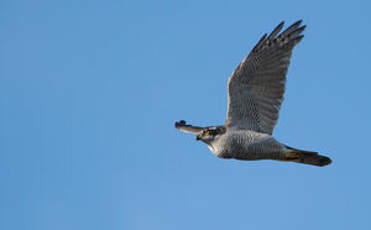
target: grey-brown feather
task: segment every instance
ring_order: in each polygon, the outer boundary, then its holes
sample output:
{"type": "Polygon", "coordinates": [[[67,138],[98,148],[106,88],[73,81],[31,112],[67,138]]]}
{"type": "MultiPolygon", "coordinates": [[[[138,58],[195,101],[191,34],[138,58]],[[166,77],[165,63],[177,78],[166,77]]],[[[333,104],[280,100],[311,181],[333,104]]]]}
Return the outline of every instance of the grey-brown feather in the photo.
{"type": "Polygon", "coordinates": [[[219,138],[212,142],[211,143],[212,147],[211,149],[217,157],[228,158],[233,158],[243,160],[277,159],[278,160],[283,158],[285,153],[288,152],[287,148],[283,145],[277,141],[271,136],[267,134],[262,133],[258,133],[254,131],[244,130],[228,130],[227,128],[227,132],[219,138]]]}
{"type": "Polygon", "coordinates": [[[188,126],[184,120],[182,120],[178,122],[175,122],[175,128],[176,128],[184,132],[195,134],[196,134],[202,131],[203,127],[189,125],[188,126]]]}
{"type": "Polygon", "coordinates": [[[289,65],[292,51],[294,47],[303,37],[301,34],[306,26],[300,26],[301,20],[292,25],[279,35],[279,33],[283,26],[283,22],[278,25],[267,38],[266,33],[250,53],[240,64],[231,75],[228,82],[228,109],[226,121],[226,126],[235,126],[240,128],[252,130],[269,134],[272,134],[273,129],[277,122],[285,90],[285,86],[287,70],[289,65]]]}
{"type": "Polygon", "coordinates": [[[228,109],[226,121],[224,126],[214,126],[202,127],[187,125],[184,121],[176,122],[175,127],[182,131],[197,134],[197,140],[203,141],[216,156],[223,158],[231,158],[243,160],[252,160],[271,159],[276,160],[291,161],[319,166],[323,166],[331,163],[331,159],[315,152],[311,152],[295,149],[282,144],[272,137],[272,132],[275,125],[276,125],[285,90],[286,76],[293,48],[304,36],[300,34],[304,31],[305,26],[300,26],[301,20],[295,23],[279,34],[283,27],[284,23],[282,22],[268,35],[264,34],[249,54],[240,64],[231,75],[228,81],[228,109]]]}

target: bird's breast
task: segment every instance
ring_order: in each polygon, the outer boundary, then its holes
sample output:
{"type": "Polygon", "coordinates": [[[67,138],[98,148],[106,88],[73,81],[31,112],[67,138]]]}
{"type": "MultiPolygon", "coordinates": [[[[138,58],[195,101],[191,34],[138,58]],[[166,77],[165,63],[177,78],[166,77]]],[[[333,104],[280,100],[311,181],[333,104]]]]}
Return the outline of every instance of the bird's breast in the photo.
{"type": "Polygon", "coordinates": [[[208,146],[210,150],[215,155],[222,158],[233,158],[243,155],[248,159],[250,154],[253,158],[258,152],[264,151],[264,147],[265,143],[269,142],[272,138],[270,135],[247,130],[233,130],[226,133],[208,146]]]}

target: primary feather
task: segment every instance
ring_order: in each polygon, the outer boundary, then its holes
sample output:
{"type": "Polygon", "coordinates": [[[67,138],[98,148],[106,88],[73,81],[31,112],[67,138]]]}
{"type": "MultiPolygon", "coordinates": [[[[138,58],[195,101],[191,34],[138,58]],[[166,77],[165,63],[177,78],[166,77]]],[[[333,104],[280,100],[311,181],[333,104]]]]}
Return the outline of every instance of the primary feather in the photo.
{"type": "Polygon", "coordinates": [[[175,127],[182,131],[196,134],[196,139],[203,141],[216,156],[223,158],[232,158],[242,160],[255,160],[268,159],[284,161],[288,161],[319,166],[324,166],[331,163],[331,159],[325,156],[322,156],[315,152],[301,150],[289,147],[277,141],[272,135],[273,130],[277,122],[285,90],[286,76],[289,65],[292,52],[296,44],[300,42],[303,37],[302,33],[306,27],[301,25],[302,21],[299,20],[280,33],[285,22],[281,22],[268,36],[264,34],[248,55],[237,67],[228,80],[228,110],[225,124],[221,126],[214,126],[202,127],[187,125],[184,121],[176,122],[175,127]]]}
{"type": "Polygon", "coordinates": [[[305,25],[300,27],[301,21],[297,21],[285,31],[278,35],[283,26],[283,22],[278,25],[268,37],[264,35],[247,57],[244,59],[231,75],[228,82],[228,109],[226,121],[226,126],[235,126],[260,132],[271,134],[277,121],[285,90],[286,75],[289,64],[292,51],[294,47],[303,37],[300,33],[305,29],[305,25]]]}

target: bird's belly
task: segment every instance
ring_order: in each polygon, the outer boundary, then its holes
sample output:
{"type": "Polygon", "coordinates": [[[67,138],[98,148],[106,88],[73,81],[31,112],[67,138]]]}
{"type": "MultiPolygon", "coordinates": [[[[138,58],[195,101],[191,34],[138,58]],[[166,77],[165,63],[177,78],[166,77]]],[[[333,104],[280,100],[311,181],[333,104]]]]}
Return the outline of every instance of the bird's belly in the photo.
{"type": "Polygon", "coordinates": [[[250,160],[267,159],[278,158],[282,148],[280,143],[276,142],[270,135],[244,131],[246,133],[235,133],[225,136],[225,138],[221,139],[218,144],[208,147],[216,156],[223,158],[234,158],[239,159],[250,160]]]}

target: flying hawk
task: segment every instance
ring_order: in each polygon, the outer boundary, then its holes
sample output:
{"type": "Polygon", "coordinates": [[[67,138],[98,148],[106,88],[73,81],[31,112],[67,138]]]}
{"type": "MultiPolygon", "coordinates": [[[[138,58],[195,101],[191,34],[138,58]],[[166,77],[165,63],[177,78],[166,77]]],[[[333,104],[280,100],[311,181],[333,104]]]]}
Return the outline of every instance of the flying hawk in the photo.
{"type": "Polygon", "coordinates": [[[175,123],[175,127],[180,130],[186,132],[196,134],[196,139],[204,142],[215,155],[221,158],[232,158],[240,160],[258,160],[267,159],[294,162],[319,166],[324,166],[331,163],[331,159],[325,156],[320,155],[316,152],[306,151],[290,147],[277,141],[272,135],[273,129],[277,122],[285,88],[286,76],[293,48],[301,41],[304,36],[302,34],[306,26],[301,26],[302,20],[299,20],[279,34],[285,22],[281,22],[268,36],[265,33],[252,50],[247,57],[244,58],[229,78],[227,86],[228,88],[228,109],[225,125],[215,126],[201,127],[189,125],[183,120],[175,123]]]}

